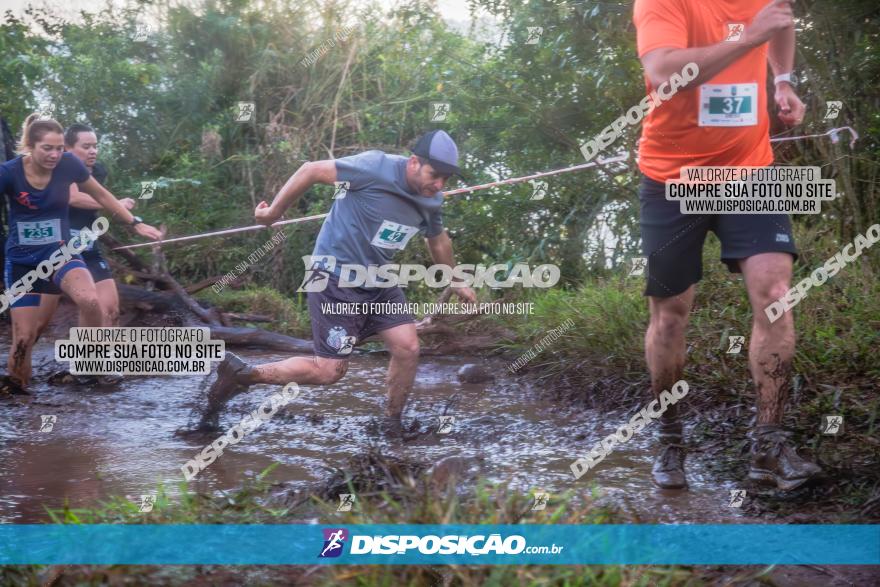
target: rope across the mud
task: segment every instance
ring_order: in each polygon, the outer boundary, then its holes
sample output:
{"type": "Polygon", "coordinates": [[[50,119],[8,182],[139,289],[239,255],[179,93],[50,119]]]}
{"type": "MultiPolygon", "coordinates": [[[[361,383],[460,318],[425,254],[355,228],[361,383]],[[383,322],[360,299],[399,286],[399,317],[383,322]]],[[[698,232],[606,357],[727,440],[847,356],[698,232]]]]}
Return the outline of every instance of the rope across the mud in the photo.
{"type": "MultiPolygon", "coordinates": [[[[513,185],[541,178],[588,169],[595,168],[625,161],[629,158],[629,153],[624,152],[607,159],[600,158],[596,161],[538,173],[520,177],[507,179],[449,191],[443,192],[444,198],[507,185],[513,185]]],[[[271,228],[276,228],[287,225],[303,223],[326,218],[329,213],[315,215],[280,221],[267,226],[261,224],[227,229],[168,239],[116,247],[111,250],[122,250],[184,242],[212,237],[222,236],[271,228]]],[[[851,127],[845,126],[831,129],[824,133],[790,136],[779,136],[771,138],[770,142],[783,142],[826,137],[830,137],[833,143],[837,143],[841,132],[847,131],[851,134],[850,148],[859,137],[857,132],[851,127]]]]}
{"type": "MultiPolygon", "coordinates": [[[[627,152],[608,159],[601,158],[597,161],[516,178],[512,178],[449,191],[443,193],[444,197],[449,197],[505,185],[517,184],[539,178],[603,166],[624,161],[630,157],[627,152]]],[[[278,227],[286,225],[302,223],[325,218],[330,214],[327,213],[276,222],[269,227],[261,224],[204,233],[176,238],[117,247],[111,250],[121,250],[189,241],[205,238],[278,227]]]]}

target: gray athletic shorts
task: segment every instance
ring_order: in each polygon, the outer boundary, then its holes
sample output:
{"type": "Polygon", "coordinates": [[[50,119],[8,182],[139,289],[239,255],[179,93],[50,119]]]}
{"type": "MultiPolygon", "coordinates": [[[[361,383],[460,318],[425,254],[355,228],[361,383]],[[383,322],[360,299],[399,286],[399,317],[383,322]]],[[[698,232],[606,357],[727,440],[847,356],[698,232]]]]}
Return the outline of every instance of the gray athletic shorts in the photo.
{"type": "Polygon", "coordinates": [[[721,243],[721,259],[732,272],[740,272],[739,261],[759,253],[774,252],[788,252],[796,259],[798,255],[793,236],[789,217],[785,214],[715,214],[711,215],[681,214],[679,202],[665,200],[665,185],[642,175],[639,193],[641,208],[641,230],[643,254],[647,257],[647,280],[645,296],[668,297],[680,294],[702,279],[702,249],[708,231],[714,231],[721,243]]]}
{"type": "Polygon", "coordinates": [[[313,271],[318,281],[327,280],[326,288],[319,292],[311,292],[307,293],[315,354],[322,358],[346,359],[359,342],[377,333],[399,325],[414,323],[415,319],[411,314],[405,311],[407,302],[403,291],[398,287],[369,289],[361,288],[340,288],[336,275],[322,271],[313,271]],[[384,308],[394,309],[389,313],[382,313],[373,311],[379,303],[384,308]]]}

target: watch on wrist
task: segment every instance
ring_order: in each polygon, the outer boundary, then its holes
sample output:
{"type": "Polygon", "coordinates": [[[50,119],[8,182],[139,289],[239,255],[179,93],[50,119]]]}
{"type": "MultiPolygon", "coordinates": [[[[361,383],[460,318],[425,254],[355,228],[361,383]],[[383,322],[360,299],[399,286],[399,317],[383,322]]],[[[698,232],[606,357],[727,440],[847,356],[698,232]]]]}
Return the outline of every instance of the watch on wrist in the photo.
{"type": "Polygon", "coordinates": [[[138,224],[143,223],[143,219],[139,216],[133,215],[133,219],[131,223],[129,223],[129,227],[133,227],[137,225],[138,224]]]}
{"type": "Polygon", "coordinates": [[[775,76],[774,81],[774,85],[778,84],[782,82],[787,82],[793,86],[797,86],[796,80],[791,72],[775,76]]]}

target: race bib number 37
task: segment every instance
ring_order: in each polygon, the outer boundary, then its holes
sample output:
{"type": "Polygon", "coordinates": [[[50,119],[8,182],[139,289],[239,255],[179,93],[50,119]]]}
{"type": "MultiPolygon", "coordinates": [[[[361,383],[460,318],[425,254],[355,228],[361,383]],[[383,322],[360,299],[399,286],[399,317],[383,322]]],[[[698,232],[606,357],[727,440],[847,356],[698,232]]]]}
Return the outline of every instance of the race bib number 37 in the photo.
{"type": "Polygon", "coordinates": [[[32,222],[17,222],[18,234],[18,241],[20,245],[41,245],[57,243],[60,239],[60,219],[52,219],[52,220],[32,222]]]}
{"type": "Polygon", "coordinates": [[[418,228],[384,220],[372,240],[371,244],[380,248],[401,250],[405,248],[408,242],[419,230],[418,228]]]}
{"type": "Polygon", "coordinates": [[[704,84],[700,86],[699,126],[751,126],[757,124],[758,83],[742,83],[740,84],[704,84]]]}

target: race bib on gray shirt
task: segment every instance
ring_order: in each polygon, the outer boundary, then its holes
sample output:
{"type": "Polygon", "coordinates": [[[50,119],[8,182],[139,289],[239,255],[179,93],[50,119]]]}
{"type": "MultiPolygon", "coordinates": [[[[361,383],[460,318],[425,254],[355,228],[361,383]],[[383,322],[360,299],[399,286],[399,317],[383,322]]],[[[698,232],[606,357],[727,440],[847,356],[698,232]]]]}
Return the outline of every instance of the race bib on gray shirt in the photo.
{"type": "Polygon", "coordinates": [[[443,202],[441,191],[430,197],[411,193],[405,179],[406,157],[386,154],[381,151],[375,150],[335,160],[338,181],[344,186],[338,188],[330,213],[323,223],[312,256],[330,255],[336,258],[337,273],[341,264],[380,265],[392,263],[395,253],[403,249],[416,234],[422,232],[428,238],[439,235],[443,230],[440,208],[443,202]]]}

